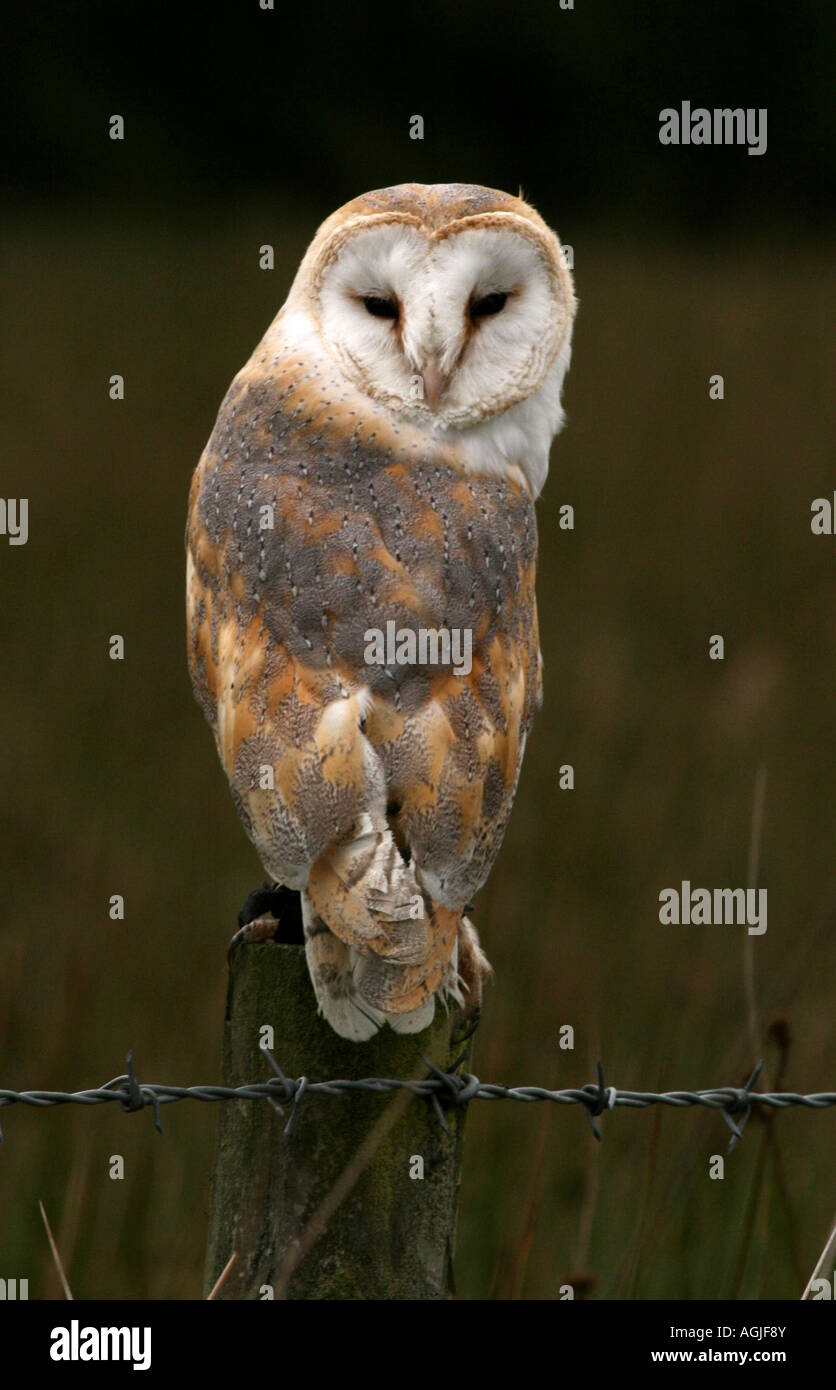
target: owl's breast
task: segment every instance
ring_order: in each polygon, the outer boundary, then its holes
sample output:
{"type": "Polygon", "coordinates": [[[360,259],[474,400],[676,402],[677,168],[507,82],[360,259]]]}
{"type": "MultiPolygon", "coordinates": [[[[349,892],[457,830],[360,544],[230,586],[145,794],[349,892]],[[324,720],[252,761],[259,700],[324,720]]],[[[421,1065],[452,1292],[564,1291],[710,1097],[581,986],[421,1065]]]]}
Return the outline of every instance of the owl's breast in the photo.
{"type": "Polygon", "coordinates": [[[239,627],[258,614],[270,640],[313,669],[333,668],[357,679],[362,671],[373,693],[397,693],[411,704],[421,703],[439,672],[439,648],[422,644],[422,634],[444,631],[458,635],[460,654],[465,642],[475,664],[490,653],[497,635],[517,648],[536,646],[534,575],[537,539],[533,502],[523,482],[512,479],[466,475],[445,460],[401,455],[371,434],[350,436],[277,407],[274,393],[245,387],[226,401],[199,469],[191,513],[213,554],[223,557],[214,582],[236,603],[239,627]],[[370,660],[375,632],[385,639],[382,660],[370,660]],[[404,660],[391,660],[393,630],[404,660]]]}

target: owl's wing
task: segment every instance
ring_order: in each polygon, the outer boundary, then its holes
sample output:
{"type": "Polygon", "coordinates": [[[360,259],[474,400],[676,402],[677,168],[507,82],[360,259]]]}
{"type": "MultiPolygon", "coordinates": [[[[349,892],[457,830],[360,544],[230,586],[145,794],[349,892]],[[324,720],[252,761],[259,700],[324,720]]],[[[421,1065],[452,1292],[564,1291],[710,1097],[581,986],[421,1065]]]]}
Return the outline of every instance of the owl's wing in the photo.
{"type": "Polygon", "coordinates": [[[268,872],[307,896],[310,935],[319,921],[359,954],[357,985],[373,1009],[409,1014],[438,989],[452,954],[463,907],[487,876],[505,829],[537,693],[539,660],[534,585],[536,538],[533,507],[525,486],[505,479],[466,477],[452,465],[400,455],[358,428],[347,438],[277,401],[274,392],[239,379],[231,389],[193,481],[188,532],[189,655],[194,688],[211,723],[239,812],[268,872]],[[442,632],[460,634],[446,662],[393,660],[403,635],[442,632]]]}

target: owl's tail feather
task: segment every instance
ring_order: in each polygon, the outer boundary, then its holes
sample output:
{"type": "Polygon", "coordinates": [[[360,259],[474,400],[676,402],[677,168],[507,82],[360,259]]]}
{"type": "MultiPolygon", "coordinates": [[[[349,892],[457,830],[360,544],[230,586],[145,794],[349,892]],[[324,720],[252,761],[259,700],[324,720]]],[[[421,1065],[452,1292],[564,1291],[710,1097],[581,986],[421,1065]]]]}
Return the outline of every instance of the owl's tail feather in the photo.
{"type": "Polygon", "coordinates": [[[332,846],[315,864],[309,876],[307,891],[319,913],[338,937],[363,953],[372,952],[399,964],[419,964],[427,958],[429,936],[423,900],[411,867],[403,859],[388,827],[380,831],[369,829],[349,842],[332,846]]]}
{"type": "Polygon", "coordinates": [[[388,828],[378,831],[368,827],[349,843],[334,846],[313,866],[302,900],[308,964],[321,1011],[339,1034],[361,1040],[370,1036],[386,1021],[399,1032],[419,1032],[433,1020],[437,990],[462,1002],[458,979],[456,942],[462,915],[432,902],[420,891],[411,866],[404,861],[388,828]]]}

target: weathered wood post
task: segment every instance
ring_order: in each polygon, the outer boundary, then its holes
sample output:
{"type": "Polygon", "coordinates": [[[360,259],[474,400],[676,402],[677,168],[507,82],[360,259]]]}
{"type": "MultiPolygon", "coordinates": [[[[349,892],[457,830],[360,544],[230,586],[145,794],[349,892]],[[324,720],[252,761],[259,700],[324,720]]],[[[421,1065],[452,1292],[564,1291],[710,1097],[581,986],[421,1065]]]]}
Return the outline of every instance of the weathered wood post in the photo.
{"type": "MultiPolygon", "coordinates": [[[[286,1105],[283,1119],[266,1100],[221,1102],[216,1159],[212,1187],[205,1287],[209,1293],[235,1251],[237,1259],[217,1297],[230,1299],[284,1298],[297,1299],[441,1299],[451,1295],[452,1263],[465,1108],[451,1105],[444,1111],[450,1133],[446,1135],[429,1100],[401,1091],[382,1095],[370,1092],[310,1096],[302,1101],[288,1138],[283,1132],[291,1111],[286,1105]]],[[[419,1052],[446,1071],[458,1055],[451,1038],[459,1020],[439,1006],[432,1026],[419,1035],[398,1035],[387,1027],[366,1044],[343,1041],[318,1014],[302,947],[268,942],[239,949],[230,974],[223,1045],[223,1085],[240,1086],[272,1075],[260,1048],[262,1027],[273,1026],[274,1055],[287,1076],[318,1080],[386,1077],[409,1079],[427,1074],[419,1052]]]]}

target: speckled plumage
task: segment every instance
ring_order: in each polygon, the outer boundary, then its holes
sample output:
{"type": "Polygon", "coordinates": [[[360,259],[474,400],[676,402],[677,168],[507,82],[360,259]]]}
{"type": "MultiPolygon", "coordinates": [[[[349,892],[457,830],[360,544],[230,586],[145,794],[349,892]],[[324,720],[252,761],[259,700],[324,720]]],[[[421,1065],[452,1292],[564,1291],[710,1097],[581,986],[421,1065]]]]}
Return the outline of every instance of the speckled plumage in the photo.
{"type": "MultiPolygon", "coordinates": [[[[238,811],[266,869],[275,879],[301,891],[309,960],[319,1003],[339,1031],[359,1038],[385,1020],[414,1029],[430,1020],[436,990],[475,1002],[486,965],[463,909],[487,877],[503,836],[540,687],[534,580],[537,536],[532,494],[523,468],[510,465],[502,474],[473,472],[454,433],[437,433],[369,398],[313,338],[285,328],[299,301],[299,276],[293,295],[231,386],[191,484],[188,530],[188,648],[194,690],[212,726],[238,811]],[[472,671],[459,676],[451,665],[368,665],[365,634],[390,622],[403,630],[466,629],[472,632],[472,671]]],[[[325,262],[339,255],[342,233],[368,214],[413,218],[436,235],[453,221],[527,206],[489,189],[405,187],[364,195],[325,223],[312,248],[325,262]]],[[[304,290],[310,301],[322,269],[309,254],[304,290]]]]}

